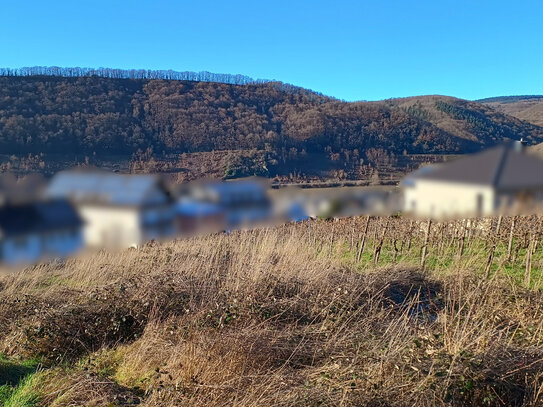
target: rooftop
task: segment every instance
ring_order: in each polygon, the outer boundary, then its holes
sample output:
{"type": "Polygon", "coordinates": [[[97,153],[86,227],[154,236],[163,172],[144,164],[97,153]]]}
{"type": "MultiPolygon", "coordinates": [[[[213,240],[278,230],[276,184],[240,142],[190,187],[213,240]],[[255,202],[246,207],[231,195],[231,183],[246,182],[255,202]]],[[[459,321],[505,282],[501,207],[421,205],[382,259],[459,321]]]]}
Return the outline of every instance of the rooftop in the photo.
{"type": "Polygon", "coordinates": [[[148,204],[158,204],[166,202],[169,198],[158,177],[151,175],[122,175],[105,172],[66,171],[57,174],[50,183],[46,191],[46,197],[63,198],[68,198],[76,202],[86,202],[125,206],[142,206],[148,204]]]}
{"type": "Polygon", "coordinates": [[[533,155],[527,154],[520,148],[516,148],[515,143],[508,143],[491,148],[479,153],[459,158],[453,161],[417,170],[404,180],[404,185],[408,186],[415,180],[429,180],[486,185],[502,190],[539,188],[543,187],[543,161],[533,155]]]}

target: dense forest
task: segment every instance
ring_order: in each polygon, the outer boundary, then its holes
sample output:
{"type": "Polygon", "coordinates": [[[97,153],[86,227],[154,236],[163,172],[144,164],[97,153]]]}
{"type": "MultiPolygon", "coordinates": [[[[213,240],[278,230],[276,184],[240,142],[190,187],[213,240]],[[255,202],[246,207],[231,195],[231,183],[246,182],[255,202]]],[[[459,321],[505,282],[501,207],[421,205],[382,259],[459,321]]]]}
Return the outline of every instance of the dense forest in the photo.
{"type": "Polygon", "coordinates": [[[95,77],[66,78],[62,77],[35,76],[31,77],[0,77],[0,145],[4,151],[16,153],[67,152],[131,154],[137,150],[153,146],[154,151],[185,152],[252,148],[277,150],[295,148],[304,149],[308,152],[376,147],[384,147],[400,153],[404,149],[415,152],[456,151],[463,147],[461,142],[398,109],[391,109],[381,105],[332,101],[310,92],[288,92],[278,83],[238,85],[197,81],[118,79],[95,77]]]}
{"type": "Polygon", "coordinates": [[[504,139],[523,137],[533,143],[543,141],[543,129],[502,114],[498,117],[495,112],[477,111],[460,99],[434,100],[431,110],[419,103],[403,106],[393,101],[346,103],[311,91],[277,82],[256,81],[240,76],[151,71],[91,70],[79,68],[36,68],[21,70],[0,70],[0,125],[0,147],[3,153],[21,156],[33,154],[81,155],[95,157],[108,154],[129,157],[151,150],[155,156],[190,154],[217,151],[251,151],[244,159],[252,162],[242,164],[247,171],[270,176],[270,169],[280,164],[294,167],[310,158],[321,157],[326,161],[339,163],[348,170],[372,161],[388,162],[398,156],[412,154],[452,154],[474,151],[504,139]],[[463,127],[443,126],[443,120],[432,120],[438,110],[441,115],[450,116],[453,123],[462,123],[463,127]]]}

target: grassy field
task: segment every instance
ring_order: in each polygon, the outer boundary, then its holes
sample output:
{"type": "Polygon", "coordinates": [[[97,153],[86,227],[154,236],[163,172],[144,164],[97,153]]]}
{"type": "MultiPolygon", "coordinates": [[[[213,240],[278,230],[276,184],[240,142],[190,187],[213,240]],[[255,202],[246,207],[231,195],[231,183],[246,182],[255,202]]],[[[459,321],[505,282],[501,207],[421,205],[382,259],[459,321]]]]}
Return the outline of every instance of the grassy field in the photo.
{"type": "Polygon", "coordinates": [[[360,217],[335,221],[313,221],[267,229],[220,234],[162,244],[153,244],[115,254],[102,252],[89,257],[41,265],[0,277],[0,405],[13,406],[300,406],[534,406],[543,404],[543,284],[542,220],[536,217],[482,219],[434,224],[397,217],[375,218],[360,217]]]}

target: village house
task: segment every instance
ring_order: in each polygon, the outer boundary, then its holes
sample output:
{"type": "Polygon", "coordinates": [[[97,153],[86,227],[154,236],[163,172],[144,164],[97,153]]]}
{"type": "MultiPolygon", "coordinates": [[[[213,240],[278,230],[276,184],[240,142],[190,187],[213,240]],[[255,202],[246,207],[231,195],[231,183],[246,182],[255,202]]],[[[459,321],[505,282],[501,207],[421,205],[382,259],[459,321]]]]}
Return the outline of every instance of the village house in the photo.
{"type": "Polygon", "coordinates": [[[58,173],[51,181],[46,190],[46,196],[53,198],[58,197],[67,198],[74,204],[85,223],[84,232],[85,244],[90,247],[99,247],[118,248],[135,247],[153,239],[161,239],[172,238],[176,232],[174,222],[175,212],[174,201],[167,187],[161,178],[153,175],[123,175],[105,172],[86,172],[74,170],[58,173]]]}
{"type": "Polygon", "coordinates": [[[272,202],[268,194],[268,186],[266,181],[256,178],[224,182],[219,181],[196,182],[182,186],[179,196],[178,213],[181,231],[183,233],[194,224],[198,224],[203,232],[212,225],[212,229],[219,230],[239,229],[245,227],[252,227],[256,225],[272,221],[273,211],[272,202]]]}
{"type": "Polygon", "coordinates": [[[177,224],[178,229],[181,236],[187,237],[209,233],[213,233],[223,231],[228,229],[226,222],[226,211],[217,204],[210,202],[203,202],[187,197],[181,198],[176,206],[177,224]]]}
{"type": "Polygon", "coordinates": [[[65,198],[45,201],[29,201],[15,204],[11,203],[3,204],[0,208],[0,260],[4,265],[13,266],[28,264],[43,260],[66,257],[75,253],[83,247],[82,221],[74,207],[65,198]]]}
{"type": "Polygon", "coordinates": [[[516,141],[491,148],[476,154],[462,157],[447,163],[421,168],[405,178],[401,184],[403,190],[404,212],[419,216],[430,217],[481,216],[491,215],[501,211],[510,212],[531,209],[543,202],[543,161],[531,154],[526,154],[523,141],[516,141]]]}

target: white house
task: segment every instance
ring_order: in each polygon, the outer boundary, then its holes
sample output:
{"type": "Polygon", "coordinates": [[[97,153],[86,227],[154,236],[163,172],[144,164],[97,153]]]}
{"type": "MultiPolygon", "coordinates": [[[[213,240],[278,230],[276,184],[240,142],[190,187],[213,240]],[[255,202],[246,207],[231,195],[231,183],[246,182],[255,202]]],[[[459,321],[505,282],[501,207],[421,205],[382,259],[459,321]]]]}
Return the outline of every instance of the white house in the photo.
{"type": "Polygon", "coordinates": [[[450,162],[422,168],[407,176],[402,182],[404,205],[404,211],[418,216],[431,217],[480,216],[490,215],[500,211],[515,211],[543,203],[543,161],[536,157],[525,153],[522,142],[512,142],[488,149],[479,153],[459,158],[450,162]]]}
{"type": "Polygon", "coordinates": [[[49,201],[32,201],[16,204],[7,203],[0,207],[0,259],[3,264],[9,266],[23,265],[54,258],[63,258],[76,252],[83,247],[82,221],[73,206],[65,200],[57,199],[49,201]]]}
{"type": "Polygon", "coordinates": [[[175,214],[174,200],[162,179],[152,175],[122,175],[104,172],[65,171],[57,174],[51,181],[46,191],[46,197],[63,197],[68,199],[74,204],[85,223],[84,231],[85,245],[93,247],[123,248],[137,246],[153,239],[172,238],[175,234],[174,218],[175,214]]]}

